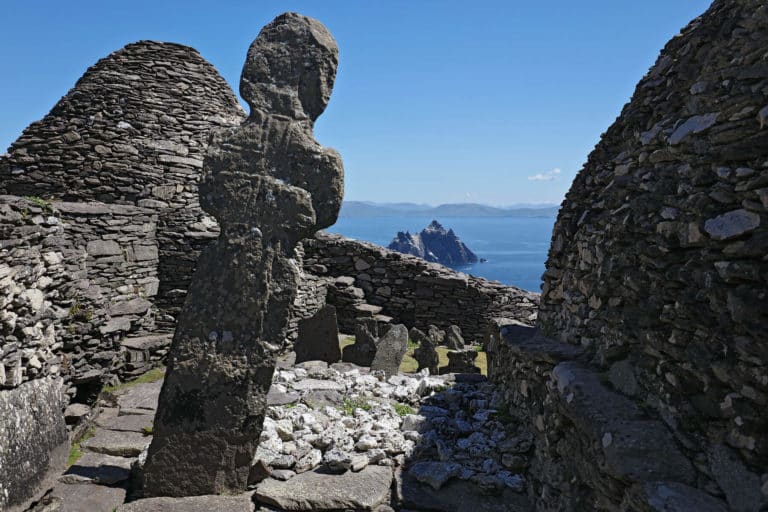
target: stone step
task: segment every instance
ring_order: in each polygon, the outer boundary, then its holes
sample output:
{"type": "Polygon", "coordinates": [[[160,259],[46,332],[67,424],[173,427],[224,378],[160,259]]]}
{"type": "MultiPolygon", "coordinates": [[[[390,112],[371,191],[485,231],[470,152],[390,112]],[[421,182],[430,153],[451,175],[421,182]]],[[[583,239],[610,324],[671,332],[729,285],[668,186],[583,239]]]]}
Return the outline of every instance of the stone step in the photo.
{"type": "Polygon", "coordinates": [[[137,459],[132,458],[108,455],[94,452],[86,452],[75,464],[74,463],[58,481],[71,484],[89,482],[105,485],[113,485],[128,480],[132,463],[137,459]]]}
{"type": "Polygon", "coordinates": [[[377,314],[373,316],[375,320],[380,323],[389,324],[393,321],[393,317],[381,314],[377,314]]]}
{"type": "Polygon", "coordinates": [[[129,337],[122,340],[121,345],[127,349],[141,351],[153,351],[169,347],[173,336],[170,332],[165,334],[151,335],[136,337],[129,337]]]}
{"type": "Polygon", "coordinates": [[[574,424],[578,432],[586,437],[601,450],[604,457],[603,471],[615,479],[631,482],[674,481],[685,483],[693,483],[695,476],[694,468],[678,447],[670,431],[662,421],[649,417],[634,401],[604,385],[597,370],[578,360],[583,354],[582,348],[547,338],[537,329],[520,323],[502,326],[501,335],[508,348],[522,360],[552,365],[552,378],[556,386],[559,397],[559,407],[574,424]]]}
{"type": "Polygon", "coordinates": [[[365,303],[354,306],[354,310],[357,312],[357,316],[369,318],[373,317],[381,312],[383,308],[381,306],[377,306],[365,303]]]}
{"type": "Polygon", "coordinates": [[[137,457],[150,443],[153,437],[143,435],[142,433],[117,431],[98,429],[93,437],[82,443],[82,447],[89,451],[109,455],[121,457],[137,457]]]}
{"type": "Polygon", "coordinates": [[[126,489],[121,486],[109,486],[90,483],[80,483],[72,484],[59,482],[50,494],[54,500],[60,500],[59,508],[53,509],[59,512],[107,511],[111,511],[123,504],[126,496],[126,489]]]}
{"type": "Polygon", "coordinates": [[[341,474],[330,474],[314,470],[299,474],[286,481],[282,481],[270,478],[260,483],[256,489],[256,497],[259,502],[276,507],[282,510],[371,510],[384,503],[388,497],[393,476],[392,468],[384,466],[368,466],[358,472],[347,471],[341,474]]]}
{"type": "Polygon", "coordinates": [[[117,507],[116,512],[252,512],[254,508],[252,497],[253,492],[250,492],[235,496],[207,495],[178,498],[163,497],[142,499],[117,507]]]}

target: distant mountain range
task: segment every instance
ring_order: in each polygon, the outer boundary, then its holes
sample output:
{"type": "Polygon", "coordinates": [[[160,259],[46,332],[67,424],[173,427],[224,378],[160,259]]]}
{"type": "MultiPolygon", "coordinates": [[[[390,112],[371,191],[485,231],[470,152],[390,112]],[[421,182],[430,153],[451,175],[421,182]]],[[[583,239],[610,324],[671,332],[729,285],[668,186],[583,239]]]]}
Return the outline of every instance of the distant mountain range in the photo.
{"type": "Polygon", "coordinates": [[[436,218],[441,217],[547,217],[556,216],[559,206],[555,205],[517,205],[504,208],[472,203],[443,204],[436,206],[412,203],[380,203],[356,201],[344,201],[339,217],[355,218],[364,217],[398,217],[407,216],[436,218]]]}

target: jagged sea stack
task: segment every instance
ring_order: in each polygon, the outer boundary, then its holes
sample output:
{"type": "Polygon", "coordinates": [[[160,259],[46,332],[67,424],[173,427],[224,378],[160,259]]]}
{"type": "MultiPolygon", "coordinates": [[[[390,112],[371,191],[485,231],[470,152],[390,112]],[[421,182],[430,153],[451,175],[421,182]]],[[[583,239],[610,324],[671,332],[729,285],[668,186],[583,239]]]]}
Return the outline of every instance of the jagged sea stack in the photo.
{"type": "Polygon", "coordinates": [[[240,84],[241,94],[251,106],[250,117],[239,127],[214,133],[203,167],[200,195],[201,207],[219,220],[222,232],[217,242],[202,254],[173,340],[145,472],[144,496],[180,496],[244,491],[264,418],[267,394],[274,368],[274,348],[282,344],[288,321],[288,310],[297,292],[298,270],[291,259],[296,242],[335,222],[342,199],[343,173],[340,155],[319,145],[312,136],[312,125],[328,104],[338,62],[338,50],[332,35],[318,21],[293,13],[285,13],[266,25],[249,49],[240,84]]]}

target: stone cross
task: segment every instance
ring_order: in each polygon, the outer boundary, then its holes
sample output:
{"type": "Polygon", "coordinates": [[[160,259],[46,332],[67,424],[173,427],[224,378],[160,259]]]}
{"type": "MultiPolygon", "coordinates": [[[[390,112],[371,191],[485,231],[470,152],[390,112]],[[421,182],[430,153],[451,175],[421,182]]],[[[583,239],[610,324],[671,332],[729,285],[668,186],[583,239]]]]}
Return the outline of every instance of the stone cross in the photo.
{"type": "Polygon", "coordinates": [[[249,49],[240,84],[241,95],[250,105],[250,116],[241,126],[214,133],[205,159],[199,192],[201,207],[217,219],[222,229],[218,240],[201,255],[173,339],[144,474],[144,496],[178,496],[245,492],[250,467],[260,437],[277,348],[284,343],[290,307],[298,286],[298,269],[293,259],[296,242],[335,222],[342,200],[343,170],[340,156],[335,151],[321,147],[313,138],[313,124],[329,102],[338,62],[338,46],[327,29],[317,20],[287,12],[266,25],[249,49]]]}

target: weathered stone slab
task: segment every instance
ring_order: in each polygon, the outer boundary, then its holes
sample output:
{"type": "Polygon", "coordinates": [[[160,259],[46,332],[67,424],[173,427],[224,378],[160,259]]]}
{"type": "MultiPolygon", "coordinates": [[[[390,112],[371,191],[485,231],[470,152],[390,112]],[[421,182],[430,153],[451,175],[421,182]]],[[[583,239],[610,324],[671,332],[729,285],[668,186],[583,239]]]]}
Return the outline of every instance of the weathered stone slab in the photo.
{"type": "Polygon", "coordinates": [[[296,363],[315,360],[324,361],[330,364],[341,360],[341,351],[338,340],[338,329],[335,306],[326,305],[310,318],[304,319],[299,322],[298,329],[299,334],[294,346],[296,354],[296,363]]]}
{"type": "Polygon", "coordinates": [[[346,346],[343,351],[343,361],[349,363],[369,368],[376,354],[376,344],[379,334],[378,323],[375,319],[365,318],[357,318],[355,325],[355,343],[351,345],[346,346]]]}
{"type": "Polygon", "coordinates": [[[692,512],[727,512],[728,508],[723,502],[699,490],[677,482],[647,482],[649,483],[638,484],[632,487],[625,497],[620,510],[624,512],[667,512],[671,511],[692,512]]]}
{"type": "Polygon", "coordinates": [[[162,380],[151,383],[144,383],[131,386],[124,391],[118,396],[117,401],[121,411],[124,409],[137,409],[146,410],[141,414],[146,414],[156,409],[162,384],[162,380]]]}
{"type": "Polygon", "coordinates": [[[761,219],[759,214],[743,209],[738,209],[723,214],[705,221],[704,228],[709,235],[716,240],[725,240],[737,237],[755,230],[760,226],[761,219]]]}
{"type": "Polygon", "coordinates": [[[336,222],[343,194],[343,169],[339,154],[316,143],[312,126],[329,101],[338,62],[338,48],[331,34],[318,21],[293,13],[285,13],[266,25],[249,49],[240,84],[241,94],[250,105],[250,116],[239,127],[214,133],[208,148],[199,189],[200,206],[221,224],[220,237],[201,254],[170,348],[168,368],[154,424],[154,437],[144,470],[144,495],[150,497],[231,493],[244,492],[261,433],[276,357],[287,336],[290,310],[296,298],[300,275],[293,257],[297,242],[336,222]]]}
{"type": "Polygon", "coordinates": [[[0,466],[0,509],[11,512],[24,510],[55,484],[57,478],[66,467],[69,444],[63,413],[61,380],[47,378],[28,381],[13,389],[0,390],[0,466]]]}
{"type": "Polygon", "coordinates": [[[283,392],[275,389],[271,388],[267,395],[267,405],[270,406],[283,405],[298,402],[301,397],[298,393],[283,392]]]}
{"type": "Polygon", "coordinates": [[[318,391],[323,390],[342,391],[346,390],[344,384],[330,380],[312,379],[304,379],[302,380],[291,384],[294,390],[299,391],[318,391]]]}
{"type": "Polygon", "coordinates": [[[52,491],[52,497],[61,499],[61,506],[57,512],[112,511],[123,503],[126,497],[126,489],[119,486],[111,486],[99,485],[91,483],[79,483],[75,484],[59,483],[52,491]]]}
{"type": "Polygon", "coordinates": [[[415,327],[409,331],[409,338],[420,345],[414,351],[414,357],[418,363],[418,372],[427,368],[432,376],[438,374],[439,356],[436,350],[436,346],[430,337],[415,327]]]}
{"type": "Polygon", "coordinates": [[[268,479],[259,484],[256,490],[256,497],[260,502],[277,507],[282,510],[299,511],[311,510],[315,511],[354,510],[372,510],[386,501],[393,477],[391,468],[383,466],[368,466],[358,472],[348,471],[342,474],[323,473],[317,470],[302,473],[286,481],[268,479]]]}
{"type": "Polygon", "coordinates": [[[115,512],[253,512],[255,508],[251,492],[236,496],[204,495],[200,496],[176,498],[162,497],[143,499],[119,506],[115,512]]]}
{"type": "Polygon", "coordinates": [[[389,329],[376,343],[376,354],[371,364],[371,371],[379,370],[383,371],[388,375],[392,375],[398,373],[404,356],[408,348],[408,330],[403,324],[391,326],[389,329]]]}
{"type": "Polygon", "coordinates": [[[432,486],[421,483],[408,473],[398,471],[396,475],[396,488],[397,496],[404,508],[419,510],[429,510],[443,512],[530,512],[534,510],[526,496],[507,488],[496,494],[488,494],[472,483],[463,480],[453,479],[445,483],[436,491],[432,486]]]}
{"type": "Polygon", "coordinates": [[[151,429],[153,424],[153,415],[124,415],[102,420],[101,419],[97,420],[97,424],[107,430],[144,433],[147,429],[151,429]]]}
{"type": "Polygon", "coordinates": [[[461,329],[456,325],[452,325],[447,328],[445,339],[445,343],[448,348],[452,350],[463,350],[464,348],[465,342],[462,336],[461,329]]]}
{"type": "Polygon", "coordinates": [[[95,452],[110,455],[124,457],[137,457],[150,443],[152,438],[137,432],[128,432],[99,429],[93,437],[85,441],[82,445],[85,449],[95,452]]]}
{"type": "Polygon", "coordinates": [[[93,482],[104,485],[112,485],[127,480],[130,475],[131,464],[137,459],[118,456],[114,456],[93,452],[86,452],[76,463],[69,467],[65,474],[58,480],[65,483],[93,482]]]}

